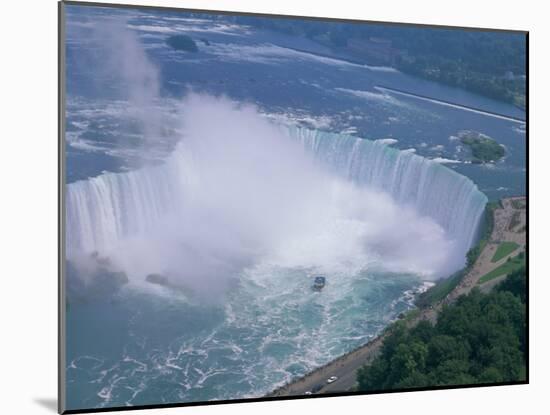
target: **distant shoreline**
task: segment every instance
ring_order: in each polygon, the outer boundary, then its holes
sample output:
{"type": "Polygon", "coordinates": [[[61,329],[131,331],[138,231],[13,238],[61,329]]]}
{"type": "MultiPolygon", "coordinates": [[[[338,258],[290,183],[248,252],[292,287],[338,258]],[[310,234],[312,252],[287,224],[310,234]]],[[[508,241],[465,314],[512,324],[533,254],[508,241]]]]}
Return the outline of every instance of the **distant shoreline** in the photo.
{"type": "Polygon", "coordinates": [[[394,93],[419,99],[451,107],[459,108],[464,110],[498,118],[522,124],[526,124],[526,120],[521,118],[502,114],[474,107],[472,107],[444,100],[423,95],[411,92],[385,86],[377,85],[373,88],[388,91],[394,93]]]}
{"type": "MultiPolygon", "coordinates": [[[[468,89],[446,84],[446,83],[427,78],[422,78],[416,74],[412,74],[401,70],[393,66],[389,66],[370,64],[364,60],[356,59],[351,57],[334,54],[330,54],[286,46],[281,46],[287,49],[292,50],[296,52],[305,53],[324,58],[337,60],[351,64],[364,67],[373,70],[385,70],[399,72],[425,80],[455,88],[460,88],[470,93],[482,96],[493,100],[511,105],[520,110],[525,111],[525,109],[517,105],[504,100],[487,97],[485,95],[474,92],[468,89]]],[[[525,124],[526,120],[521,118],[497,113],[491,111],[452,102],[406,91],[380,85],[377,85],[376,87],[388,90],[388,91],[430,101],[441,104],[459,108],[466,110],[483,114],[519,123],[525,124]]]]}
{"type": "Polygon", "coordinates": [[[305,53],[320,57],[325,58],[336,60],[363,67],[372,68],[387,68],[399,73],[399,70],[393,67],[389,66],[373,65],[361,60],[351,58],[346,56],[346,57],[340,55],[332,54],[328,54],[304,49],[296,48],[288,46],[280,46],[286,49],[292,50],[296,52],[305,53]]]}

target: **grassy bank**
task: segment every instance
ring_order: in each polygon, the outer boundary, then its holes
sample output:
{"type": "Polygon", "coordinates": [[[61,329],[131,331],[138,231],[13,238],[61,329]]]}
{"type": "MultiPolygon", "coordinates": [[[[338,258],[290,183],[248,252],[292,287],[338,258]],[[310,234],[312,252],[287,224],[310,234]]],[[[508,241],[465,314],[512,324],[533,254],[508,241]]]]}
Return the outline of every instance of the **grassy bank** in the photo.
{"type": "Polygon", "coordinates": [[[478,284],[482,284],[489,281],[504,275],[508,275],[520,269],[525,266],[525,258],[523,252],[512,258],[509,258],[509,260],[495,269],[481,277],[478,284]]]}
{"type": "Polygon", "coordinates": [[[503,241],[498,247],[491,261],[491,262],[495,263],[515,251],[520,246],[515,242],[507,241],[503,241]]]}
{"type": "Polygon", "coordinates": [[[419,296],[416,301],[416,305],[421,308],[426,308],[432,306],[441,301],[454,289],[458,286],[464,277],[468,274],[486,245],[493,231],[494,225],[494,211],[500,203],[492,202],[487,204],[485,210],[480,228],[480,238],[477,244],[467,252],[467,263],[465,267],[449,277],[439,280],[435,285],[419,296]]]}

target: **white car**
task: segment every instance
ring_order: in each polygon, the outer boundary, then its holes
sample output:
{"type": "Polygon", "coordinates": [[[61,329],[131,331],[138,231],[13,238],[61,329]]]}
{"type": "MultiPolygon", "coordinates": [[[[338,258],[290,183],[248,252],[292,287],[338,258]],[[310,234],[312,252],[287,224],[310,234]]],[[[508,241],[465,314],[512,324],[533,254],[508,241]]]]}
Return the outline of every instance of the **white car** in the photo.
{"type": "Polygon", "coordinates": [[[308,395],[312,395],[312,392],[311,391],[307,391],[303,394],[308,395]]]}
{"type": "Polygon", "coordinates": [[[326,382],[329,384],[334,382],[339,378],[336,376],[330,376],[332,377],[328,378],[326,382]]]}

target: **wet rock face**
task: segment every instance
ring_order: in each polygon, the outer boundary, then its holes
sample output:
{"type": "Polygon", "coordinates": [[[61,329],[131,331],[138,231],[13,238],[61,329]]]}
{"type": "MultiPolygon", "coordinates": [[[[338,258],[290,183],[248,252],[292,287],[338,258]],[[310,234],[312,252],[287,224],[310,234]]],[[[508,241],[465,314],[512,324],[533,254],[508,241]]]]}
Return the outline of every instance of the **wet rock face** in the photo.
{"type": "Polygon", "coordinates": [[[66,261],[66,278],[65,282],[66,296],[69,302],[83,302],[98,301],[108,299],[112,299],[122,287],[130,281],[126,273],[115,268],[113,266],[108,258],[101,257],[94,253],[86,259],[84,266],[69,260],[66,261]]]}
{"type": "Polygon", "coordinates": [[[191,52],[198,52],[198,48],[194,40],[190,36],[179,34],[181,35],[174,35],[169,37],[166,42],[169,46],[178,51],[191,52]]]}
{"type": "Polygon", "coordinates": [[[145,280],[149,283],[159,285],[174,291],[187,297],[193,297],[195,294],[195,292],[185,284],[175,282],[165,275],[156,273],[154,273],[146,276],[145,280]]]}
{"type": "Polygon", "coordinates": [[[163,275],[159,274],[150,274],[146,276],[146,281],[153,284],[157,284],[163,286],[167,286],[171,285],[167,277],[163,275]]]}

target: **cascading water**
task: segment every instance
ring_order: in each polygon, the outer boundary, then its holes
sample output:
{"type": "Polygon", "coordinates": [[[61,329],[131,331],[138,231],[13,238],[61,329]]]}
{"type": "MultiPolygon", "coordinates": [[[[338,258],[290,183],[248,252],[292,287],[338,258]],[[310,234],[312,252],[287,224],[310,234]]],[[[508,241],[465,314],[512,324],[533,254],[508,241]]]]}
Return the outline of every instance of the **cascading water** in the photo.
{"type": "Polygon", "coordinates": [[[406,151],[400,151],[390,147],[383,142],[356,138],[351,136],[301,128],[290,127],[289,131],[290,135],[297,138],[307,150],[315,154],[316,158],[328,166],[340,176],[361,186],[368,186],[389,193],[398,204],[413,206],[418,214],[432,218],[444,228],[450,237],[456,241],[456,245],[460,252],[465,254],[475,240],[480,220],[487,202],[487,198],[470,179],[440,164],[406,151]]]}
{"type": "MultiPolygon", "coordinates": [[[[298,142],[309,156],[313,155],[315,162],[339,178],[360,188],[373,189],[387,194],[400,206],[414,210],[419,216],[430,218],[444,230],[448,239],[452,240],[455,258],[460,258],[450,266],[455,270],[464,264],[464,257],[473,242],[487,199],[469,179],[439,164],[413,154],[394,149],[382,143],[354,137],[295,127],[281,127],[283,137],[290,138],[289,142],[298,142]]],[[[122,239],[140,236],[147,237],[148,233],[168,218],[183,212],[202,184],[200,169],[193,155],[193,148],[186,145],[184,139],[164,165],[144,168],[126,173],[109,173],[84,181],[68,184],[66,202],[67,228],[67,256],[80,252],[89,253],[95,251],[108,254],[122,239]]],[[[278,188],[284,187],[284,183],[278,182],[278,188]]],[[[263,210],[266,206],[260,206],[257,210],[263,210]]],[[[288,198],[297,197],[292,193],[288,198]]]]}
{"type": "Polygon", "coordinates": [[[88,180],[78,181],[68,185],[66,196],[67,238],[67,251],[69,255],[76,251],[82,252],[103,251],[110,248],[121,238],[145,232],[155,226],[170,209],[175,209],[181,190],[180,176],[173,171],[174,163],[169,162],[165,166],[145,168],[125,173],[106,173],[88,180]]]}

